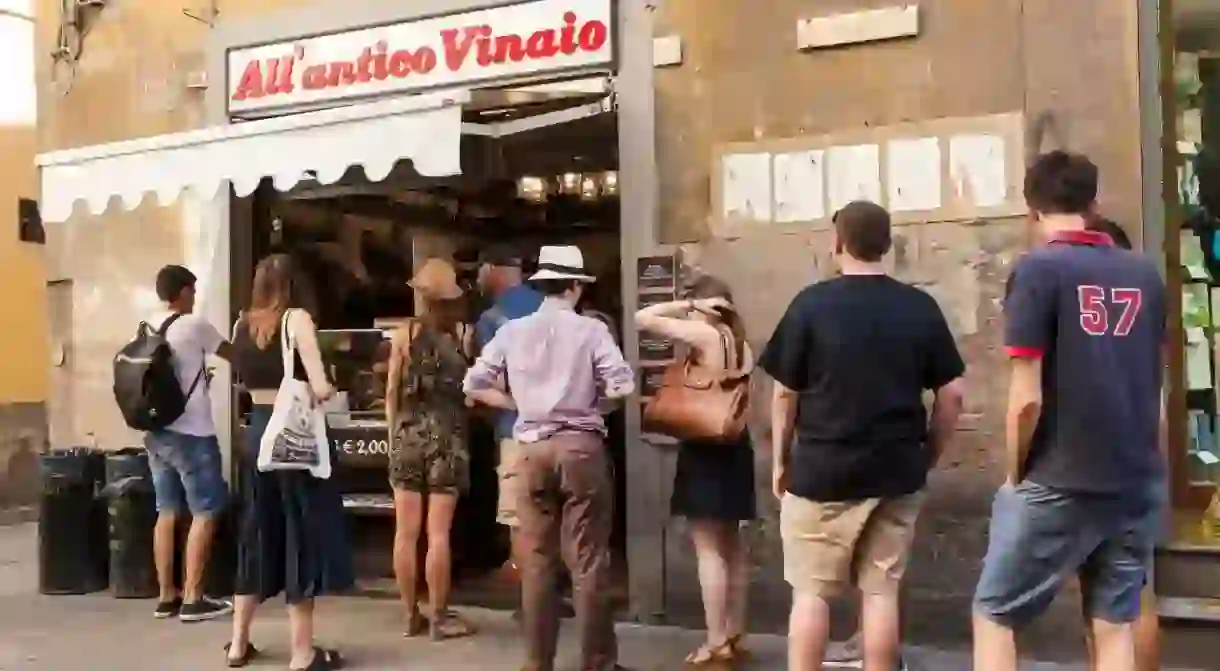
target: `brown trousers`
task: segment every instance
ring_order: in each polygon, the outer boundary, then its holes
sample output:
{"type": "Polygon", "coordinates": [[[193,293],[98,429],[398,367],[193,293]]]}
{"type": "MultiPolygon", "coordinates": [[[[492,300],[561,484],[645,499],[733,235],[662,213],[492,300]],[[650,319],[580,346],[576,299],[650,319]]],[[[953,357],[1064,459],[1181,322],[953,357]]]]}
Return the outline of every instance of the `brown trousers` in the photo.
{"type": "Polygon", "coordinates": [[[609,461],[602,436],[590,433],[561,434],[545,441],[524,445],[517,465],[521,486],[517,507],[522,585],[522,613],[527,655],[526,671],[553,671],[559,632],[559,580],[560,559],[566,564],[573,579],[575,609],[581,648],[580,671],[609,671],[617,663],[617,645],[610,594],[610,541],[613,525],[614,488],[609,461]]]}

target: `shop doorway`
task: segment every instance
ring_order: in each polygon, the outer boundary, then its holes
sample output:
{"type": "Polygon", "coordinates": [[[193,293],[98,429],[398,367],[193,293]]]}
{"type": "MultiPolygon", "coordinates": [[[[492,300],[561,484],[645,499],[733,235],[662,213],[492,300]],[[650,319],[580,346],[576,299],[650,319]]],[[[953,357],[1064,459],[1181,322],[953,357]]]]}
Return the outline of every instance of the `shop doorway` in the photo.
{"type": "MultiPolygon", "coordinates": [[[[347,411],[331,416],[331,435],[339,462],[335,478],[345,497],[361,589],[380,594],[394,592],[392,567],[393,513],[387,476],[388,442],[383,407],[390,332],[415,312],[414,297],[406,282],[417,267],[432,256],[454,261],[467,294],[466,312],[470,323],[490,304],[475,288],[479,252],[489,246],[509,244],[524,255],[527,274],[541,244],[579,245],[598,281],[581,307],[607,321],[621,342],[622,316],[617,121],[607,87],[599,83],[556,94],[535,92],[524,96],[495,91],[479,97],[463,111],[462,176],[440,179],[422,177],[404,160],[382,182],[368,182],[361,167],[351,167],[340,181],[329,185],[305,182],[285,194],[263,187],[256,195],[250,227],[233,226],[238,306],[245,306],[254,265],[269,253],[286,252],[296,257],[316,288],[321,343],[329,372],[345,398],[347,411]]],[[[455,603],[512,608],[519,589],[510,569],[508,533],[496,523],[497,451],[487,413],[472,412],[471,491],[461,500],[453,528],[455,603]]],[[[619,502],[625,501],[624,417],[621,410],[608,417],[619,502]]],[[[625,505],[619,505],[614,540],[618,582],[626,604],[625,505]]]]}

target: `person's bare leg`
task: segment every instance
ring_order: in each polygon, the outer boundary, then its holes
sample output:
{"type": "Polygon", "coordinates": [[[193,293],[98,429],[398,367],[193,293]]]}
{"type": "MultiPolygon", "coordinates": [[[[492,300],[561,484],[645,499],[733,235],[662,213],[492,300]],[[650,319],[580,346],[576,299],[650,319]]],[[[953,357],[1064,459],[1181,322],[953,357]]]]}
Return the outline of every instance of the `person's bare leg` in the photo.
{"type": "Polygon", "coordinates": [[[427,506],[427,551],[425,561],[425,573],[432,613],[431,619],[434,637],[443,631],[437,627],[444,622],[448,609],[448,601],[451,585],[451,558],[450,533],[457,500],[457,496],[450,494],[430,494],[427,506]]]}
{"type": "Polygon", "coordinates": [[[888,671],[898,668],[900,656],[899,597],[898,583],[894,583],[892,590],[883,593],[865,594],[862,597],[861,618],[862,624],[864,669],[869,670],[888,671]]]}
{"type": "Polygon", "coordinates": [[[794,593],[792,609],[790,616],[788,638],[788,671],[822,671],[824,654],[829,635],[830,611],[828,602],[820,595],[808,593],[794,593]]]}
{"type": "Polygon", "coordinates": [[[313,661],[315,652],[314,643],[314,601],[312,599],[288,605],[291,656],[289,669],[306,669],[313,661]]]}
{"type": "Polygon", "coordinates": [[[234,601],[234,609],[232,633],[229,649],[229,657],[235,659],[240,658],[244,653],[250,641],[249,634],[256,611],[259,605],[258,597],[251,595],[236,595],[234,601]]]}
{"type": "Polygon", "coordinates": [[[697,569],[705,615],[707,634],[706,648],[710,651],[723,646],[727,640],[728,599],[729,575],[728,559],[725,555],[723,522],[708,520],[690,520],[690,534],[696,555],[697,569]]]}
{"type": "Polygon", "coordinates": [[[405,611],[406,623],[406,634],[413,635],[419,633],[420,624],[419,619],[417,591],[418,579],[418,543],[422,525],[423,507],[423,497],[418,493],[394,489],[395,517],[395,531],[393,551],[393,563],[400,599],[405,611]]]}
{"type": "Polygon", "coordinates": [[[743,636],[747,633],[748,593],[750,576],[749,551],[737,523],[732,523],[726,531],[726,544],[728,556],[728,601],[726,619],[726,633],[730,638],[743,636]]]}
{"type": "Polygon", "coordinates": [[[1096,645],[1092,630],[1092,619],[1089,615],[1086,608],[1082,608],[1083,627],[1086,651],[1086,657],[1087,669],[1090,671],[1101,671],[1097,664],[1096,645]]]}
{"type": "Polygon", "coordinates": [[[216,525],[215,519],[209,515],[198,514],[194,516],[187,536],[184,560],[183,597],[184,603],[195,603],[203,598],[203,585],[204,575],[210,555],[212,542],[216,525]]]}
{"type": "Polygon", "coordinates": [[[177,516],[172,513],[160,513],[154,526],[153,541],[155,566],[157,573],[160,595],[159,600],[164,603],[174,602],[180,595],[175,584],[174,563],[174,549],[176,541],[176,534],[177,516]]]}
{"type": "Polygon", "coordinates": [[[1136,671],[1135,656],[1135,646],[1133,628],[1131,624],[1117,624],[1094,619],[1092,623],[1092,630],[1096,648],[1097,667],[1106,671],[1136,671]]]}
{"type": "Polygon", "coordinates": [[[1136,668],[1140,671],[1159,671],[1161,667],[1161,638],[1159,614],[1155,589],[1150,580],[1141,594],[1141,610],[1139,618],[1134,625],[1134,639],[1136,662],[1136,668]]]}
{"type": "Polygon", "coordinates": [[[974,662],[974,669],[990,671],[1017,671],[1018,657],[1014,631],[976,612],[973,616],[974,662]]]}

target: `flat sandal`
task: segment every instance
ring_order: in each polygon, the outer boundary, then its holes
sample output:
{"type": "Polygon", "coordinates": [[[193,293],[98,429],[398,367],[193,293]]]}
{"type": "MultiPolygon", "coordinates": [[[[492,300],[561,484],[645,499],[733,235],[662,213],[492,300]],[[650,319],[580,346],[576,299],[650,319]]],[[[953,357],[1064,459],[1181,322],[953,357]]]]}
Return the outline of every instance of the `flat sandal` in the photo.
{"type": "Polygon", "coordinates": [[[714,648],[704,644],[688,655],[684,661],[684,668],[691,669],[723,668],[731,664],[735,658],[730,643],[726,642],[714,648]]]}

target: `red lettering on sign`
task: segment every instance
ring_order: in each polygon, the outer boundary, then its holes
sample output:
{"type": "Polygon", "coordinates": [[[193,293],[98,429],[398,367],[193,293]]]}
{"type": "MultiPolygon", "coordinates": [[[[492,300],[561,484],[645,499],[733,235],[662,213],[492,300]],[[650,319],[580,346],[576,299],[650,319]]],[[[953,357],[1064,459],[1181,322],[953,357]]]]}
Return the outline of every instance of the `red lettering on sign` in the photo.
{"type": "Polygon", "coordinates": [[[262,98],[265,94],[263,86],[263,79],[261,61],[252,59],[247,65],[232,96],[233,100],[241,100],[262,98]]]}
{"type": "Polygon", "coordinates": [[[575,38],[577,27],[576,25],[577,17],[575,13],[570,11],[565,13],[563,17],[565,24],[561,32],[561,36],[560,51],[566,55],[572,55],[576,53],[578,49],[578,45],[575,38]]]}
{"type": "Polygon", "coordinates": [[[304,71],[302,79],[303,87],[307,90],[315,90],[324,89],[328,87],[327,65],[315,65],[307,67],[304,71]]]}
{"type": "Polygon", "coordinates": [[[540,62],[584,52],[597,52],[606,48],[611,38],[608,23],[600,20],[581,21],[575,11],[563,13],[561,25],[529,32],[497,34],[492,25],[481,24],[439,30],[437,44],[391,46],[385,39],[351,53],[351,60],[336,60],[323,63],[307,63],[302,46],[296,46],[292,54],[283,57],[252,60],[246,63],[232,94],[232,101],[243,101],[293,93],[297,86],[310,91],[344,88],[433,72],[441,63],[450,73],[511,63],[540,62]]]}
{"type": "Polygon", "coordinates": [[[543,59],[552,57],[558,54],[560,50],[556,34],[554,30],[547,29],[538,31],[531,35],[526,46],[526,52],[531,59],[543,59]]]}
{"type": "Polygon", "coordinates": [[[445,30],[441,32],[442,41],[445,54],[445,63],[447,68],[452,71],[457,71],[461,68],[475,40],[481,33],[481,28],[486,28],[490,33],[490,27],[469,27],[462,30],[454,29],[445,30]]]}
{"type": "Polygon", "coordinates": [[[388,62],[388,44],[384,40],[378,42],[375,46],[375,54],[373,60],[373,77],[379,81],[383,81],[389,77],[388,62]]]}

